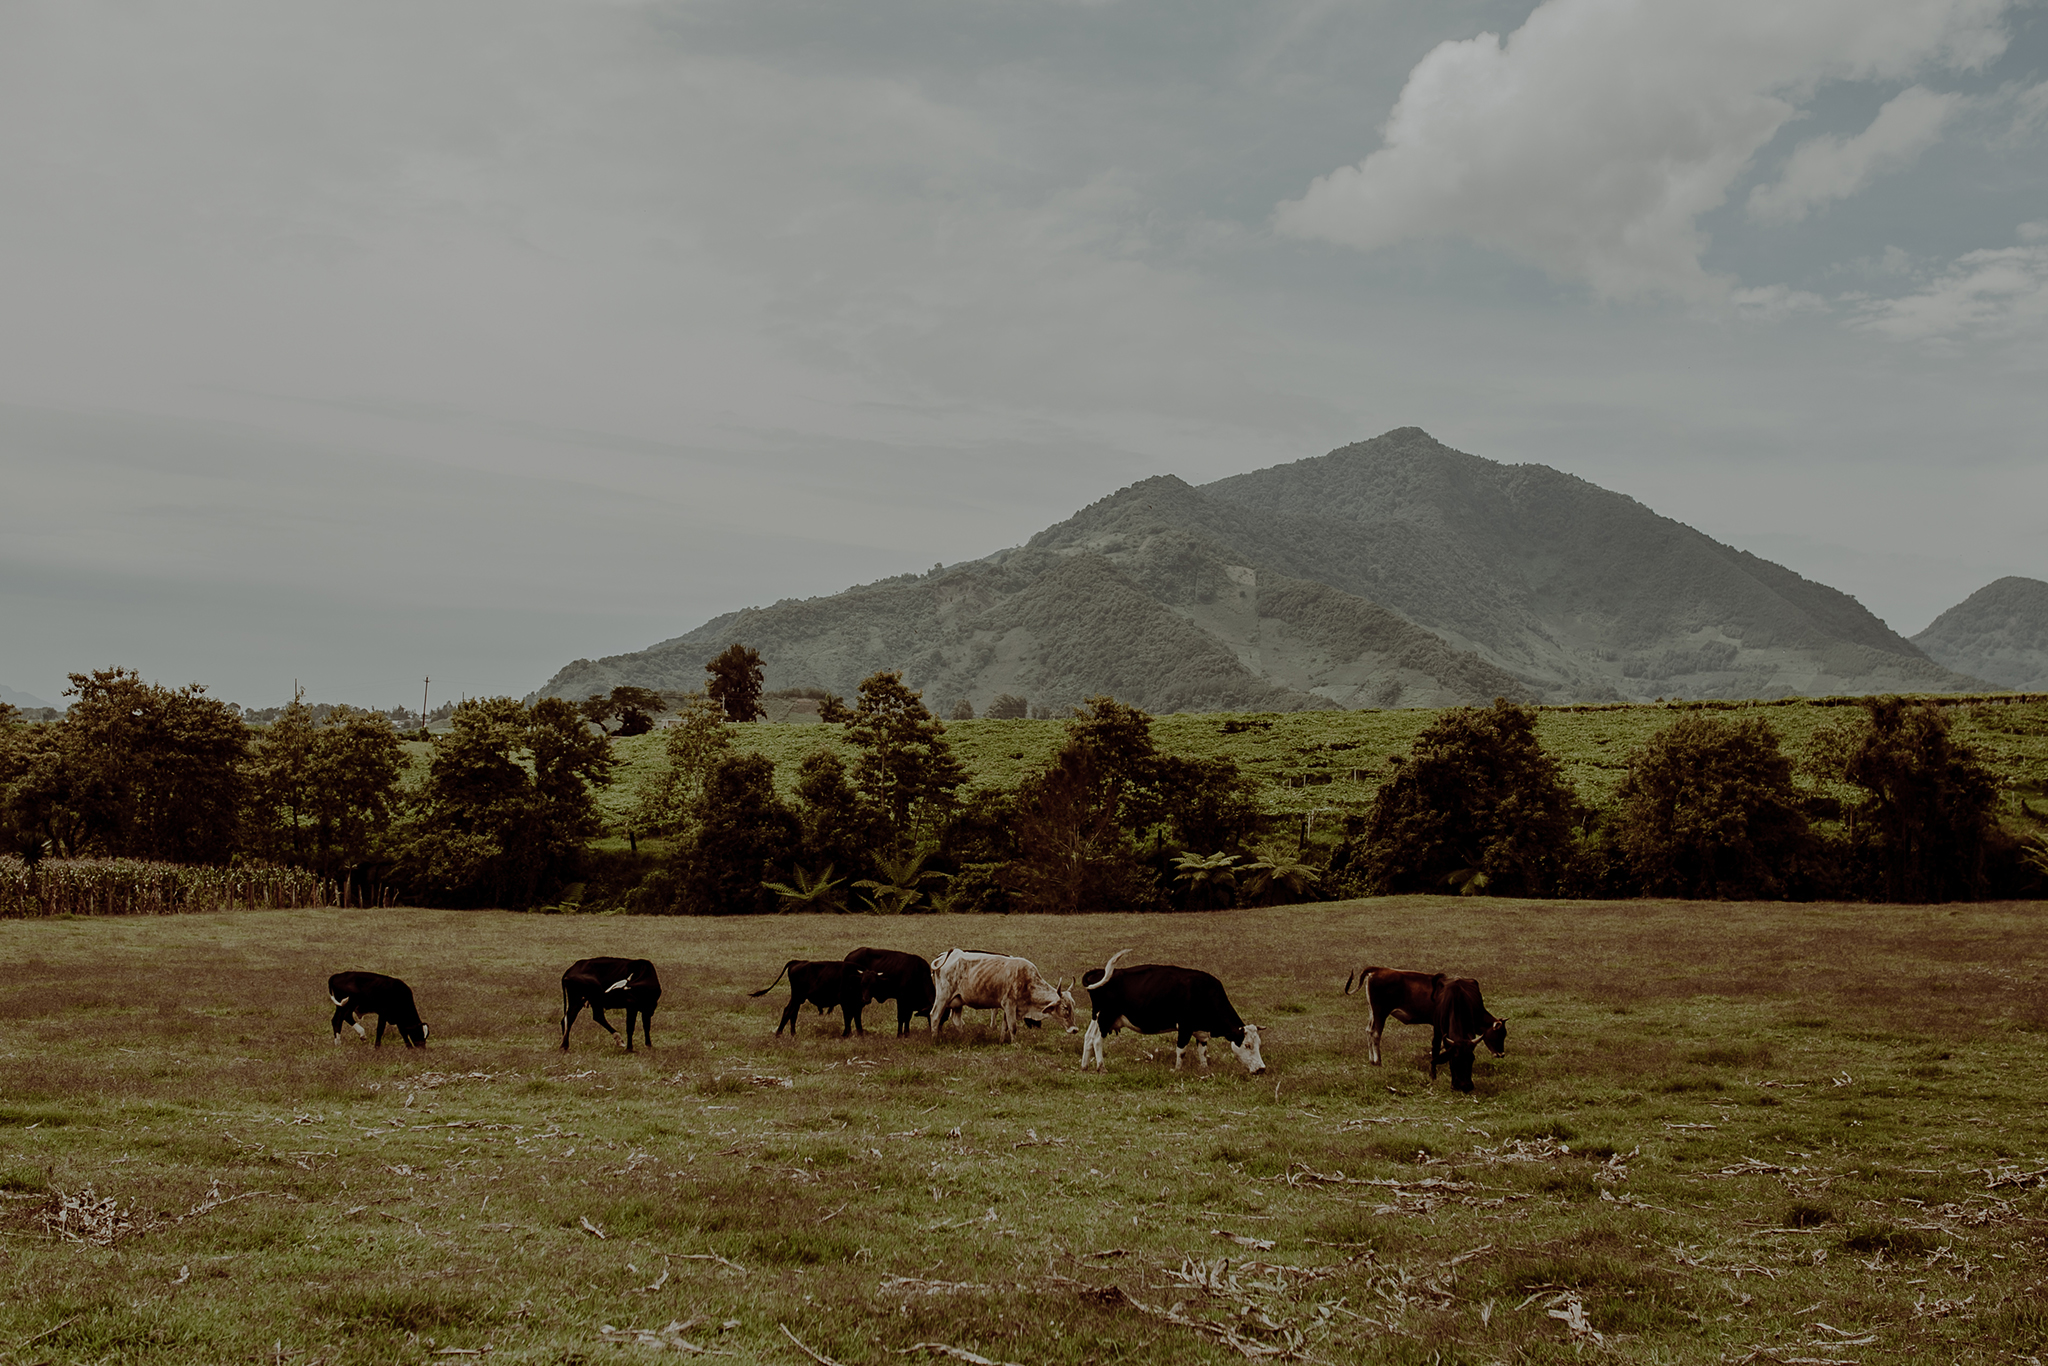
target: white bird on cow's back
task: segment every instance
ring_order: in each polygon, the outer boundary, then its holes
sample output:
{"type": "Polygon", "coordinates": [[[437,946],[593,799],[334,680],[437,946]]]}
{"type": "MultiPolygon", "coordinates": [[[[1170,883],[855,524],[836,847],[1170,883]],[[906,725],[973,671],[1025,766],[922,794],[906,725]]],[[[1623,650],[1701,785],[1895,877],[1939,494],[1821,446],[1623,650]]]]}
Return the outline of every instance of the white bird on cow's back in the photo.
{"type": "Polygon", "coordinates": [[[1030,959],[954,948],[933,961],[934,1003],[930,1018],[935,1037],[950,1017],[957,1015],[964,1031],[966,1008],[997,1010],[1005,1042],[1015,1042],[1019,1022],[1058,1018],[1069,1033],[1079,1032],[1074,1022],[1075,1002],[1070,988],[1048,982],[1030,959]]]}
{"type": "Polygon", "coordinates": [[[1174,1066],[1179,1071],[1190,1040],[1196,1041],[1198,1066],[1207,1069],[1207,1041],[1212,1037],[1226,1039],[1238,1059],[1253,1076],[1265,1073],[1260,1027],[1244,1022],[1230,1002],[1219,979],[1199,969],[1153,964],[1116,967],[1128,949],[1113,955],[1102,969],[1089,969],[1080,983],[1091,997],[1092,1018],[1082,1045],[1082,1066],[1085,1071],[1092,1058],[1105,1073],[1104,1035],[1126,1027],[1142,1034],[1177,1033],[1174,1066]]]}

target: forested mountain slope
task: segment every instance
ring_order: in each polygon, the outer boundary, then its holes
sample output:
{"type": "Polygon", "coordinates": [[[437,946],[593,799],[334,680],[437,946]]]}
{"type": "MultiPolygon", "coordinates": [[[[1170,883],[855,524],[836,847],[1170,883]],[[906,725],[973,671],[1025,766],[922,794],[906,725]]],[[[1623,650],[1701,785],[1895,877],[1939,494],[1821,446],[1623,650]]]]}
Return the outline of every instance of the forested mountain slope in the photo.
{"type": "Polygon", "coordinates": [[[1648,511],[1633,500],[1542,466],[1506,466],[1451,450],[1411,427],[1319,457],[1195,487],[1167,475],[1124,488],[1015,548],[973,562],[878,582],[839,594],[735,612],[642,652],[568,665],[541,692],[576,698],[623,682],[674,689],[700,685],[704,660],[736,640],[761,651],[770,688],[817,685],[844,694],[875,669],[900,669],[939,711],[966,697],[979,710],[1005,691],[1057,709],[1104,691],[1156,712],[1452,705],[1501,697],[1556,701],[1956,690],[1980,685],[1932,661],[1847,596],[1648,511]]]}
{"type": "Polygon", "coordinates": [[[1912,640],[1928,656],[1950,668],[1978,676],[2006,688],[2025,691],[2048,690],[2048,582],[2015,576],[1997,579],[1939,617],[1912,640]]]}

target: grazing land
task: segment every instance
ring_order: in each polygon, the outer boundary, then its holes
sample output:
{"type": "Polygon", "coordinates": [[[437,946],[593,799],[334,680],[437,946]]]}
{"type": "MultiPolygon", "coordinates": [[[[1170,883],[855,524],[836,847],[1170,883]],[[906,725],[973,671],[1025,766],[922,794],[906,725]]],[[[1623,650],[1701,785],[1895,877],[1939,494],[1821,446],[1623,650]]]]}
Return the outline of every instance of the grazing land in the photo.
{"type": "Polygon", "coordinates": [[[950,1359],[925,1343],[1013,1363],[1303,1361],[2018,1361],[2048,1339],[2047,920],[2035,902],[1943,907],[1398,899],[1180,916],[686,920],[335,909],[0,922],[0,1361],[33,1362],[428,1362],[628,1362],[708,1348],[740,1361],[861,1365],[950,1359]],[[1214,970],[1265,1036],[1270,1075],[1253,1080],[1218,1046],[1208,1075],[1174,1075],[1169,1040],[1112,1036],[1106,1077],[1078,1071],[1078,1038],[1046,1030],[1005,1047],[978,1024],[965,1040],[895,1039],[893,1005],[871,1007],[864,1040],[808,1013],[796,1041],[771,1039],[781,994],[748,999],[790,957],[835,957],[862,943],[933,953],[951,945],[1021,952],[1068,978],[1117,951],[1214,970]],[[1366,1067],[1364,1003],[1339,994],[1346,972],[1367,962],[1470,973],[1510,1024],[1507,1057],[1480,1061],[1474,1099],[1419,1067],[1426,1031],[1390,1023],[1385,1068],[1366,1067]],[[566,1056],[555,1047],[561,968],[593,953],[653,958],[666,985],[651,1048],[627,1056],[584,1019],[566,1056]],[[426,1052],[329,1041],[325,976],[342,967],[389,971],[410,981],[433,1032],[426,1052]]]}

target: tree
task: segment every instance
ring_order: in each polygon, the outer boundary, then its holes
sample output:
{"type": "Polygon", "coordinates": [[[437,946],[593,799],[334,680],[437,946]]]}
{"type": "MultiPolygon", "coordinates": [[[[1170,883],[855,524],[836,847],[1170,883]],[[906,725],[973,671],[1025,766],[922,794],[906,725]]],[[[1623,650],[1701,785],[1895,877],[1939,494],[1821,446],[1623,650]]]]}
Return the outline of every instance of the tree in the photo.
{"type": "Polygon", "coordinates": [[[74,852],[196,863],[225,861],[236,846],[245,781],[242,767],[248,748],[246,729],[233,707],[205,695],[203,684],[174,690],[142,682],[136,672],[117,668],[72,675],[66,694],[77,698],[57,728],[57,749],[65,804],[75,829],[74,852]]]}
{"type": "Polygon", "coordinates": [[[1846,757],[1841,777],[1868,793],[1858,824],[1860,835],[1874,854],[1881,896],[1887,901],[1916,903],[1965,899],[1979,895],[1984,883],[1986,854],[1995,836],[1996,781],[1972,751],[1952,737],[1946,717],[1935,707],[1889,697],[1865,700],[1869,726],[1846,757]]]}
{"type": "Polygon", "coordinates": [[[1070,738],[1047,768],[1027,779],[1016,796],[1015,830],[1020,856],[1003,869],[1002,882],[1025,910],[1052,913],[1128,910],[1151,901],[1150,891],[1119,818],[1117,788],[1104,780],[1096,750],[1070,738]]]}
{"type": "Polygon", "coordinates": [[[580,714],[609,735],[634,736],[645,734],[653,729],[655,716],[663,710],[664,704],[660,693],[651,689],[630,685],[617,685],[608,694],[592,694],[577,707],[580,714]],[[609,724],[614,720],[619,723],[614,731],[609,724]]]}
{"type": "Polygon", "coordinates": [[[847,739],[862,751],[854,769],[856,786],[881,815],[889,842],[900,847],[920,821],[932,822],[952,804],[953,794],[965,780],[965,771],[951,751],[944,727],[922,704],[921,695],[906,688],[898,672],[878,672],[861,683],[854,716],[846,725],[847,739]]]}
{"type": "Polygon", "coordinates": [[[734,722],[751,722],[766,714],[760,703],[764,672],[761,656],[754,649],[735,643],[704,666],[709,677],[704,691],[722,705],[725,719],[734,722]]]}
{"type": "Polygon", "coordinates": [[[1441,891],[1449,888],[1544,896],[1556,887],[1565,870],[1579,805],[1534,735],[1535,711],[1498,700],[1489,708],[1462,708],[1444,713],[1416,739],[1410,754],[1375,796],[1361,856],[1369,884],[1378,892],[1441,891]]]}
{"type": "Polygon", "coordinates": [[[720,703],[704,694],[692,694],[682,703],[677,720],[668,730],[665,749],[668,766],[656,783],[644,791],[634,819],[642,828],[664,834],[676,834],[687,822],[713,766],[731,750],[720,703]]]}
{"type": "Polygon", "coordinates": [[[542,699],[530,710],[511,697],[466,700],[453,713],[451,731],[437,741],[428,776],[407,831],[400,874],[419,890],[460,902],[532,905],[543,886],[579,855],[585,841],[601,828],[591,789],[609,782],[614,761],[605,736],[592,734],[577,709],[562,699],[542,699]]]}
{"type": "Polygon", "coordinates": [[[990,704],[985,714],[988,719],[1024,719],[1028,713],[1027,700],[1023,697],[1002,692],[996,696],[990,704]]]}
{"type": "Polygon", "coordinates": [[[773,791],[774,764],[759,753],[726,754],[712,768],[696,805],[693,836],[670,863],[681,911],[689,915],[764,914],[775,910],[776,894],[769,886],[798,852],[800,835],[797,821],[773,791]]]}
{"type": "Polygon", "coordinates": [[[975,712],[970,700],[963,698],[956,701],[951,711],[949,719],[957,721],[971,720],[975,718],[975,712]]]}
{"type": "Polygon", "coordinates": [[[1087,746],[1096,757],[1096,771],[1113,795],[1119,822],[1135,840],[1160,825],[1170,826],[1176,842],[1185,848],[1229,849],[1242,845],[1257,828],[1256,785],[1245,779],[1233,761],[1222,757],[1195,759],[1159,754],[1151,733],[1152,718],[1141,710],[1105,695],[1090,698],[1068,723],[1070,742],[1087,746]]]}
{"type": "Polygon", "coordinates": [[[877,812],[850,783],[844,762],[835,753],[820,750],[806,756],[801,763],[795,790],[804,861],[814,866],[820,863],[854,869],[861,867],[868,851],[883,839],[877,812]]]}
{"type": "Polygon", "coordinates": [[[1158,812],[1172,832],[1173,841],[1185,849],[1232,849],[1244,846],[1256,832],[1259,813],[1256,783],[1242,774],[1235,762],[1224,756],[1196,759],[1163,754],[1154,763],[1154,783],[1158,812]]]}
{"type": "Polygon", "coordinates": [[[250,770],[249,843],[254,850],[274,859],[310,867],[330,876],[365,860],[389,823],[405,758],[388,716],[343,707],[328,709],[326,723],[317,726],[300,693],[256,741],[250,770]]]}
{"type": "Polygon", "coordinates": [[[1639,888],[1650,895],[1713,899],[1769,899],[1782,897],[1799,882],[1812,847],[1812,837],[1793,782],[1791,760],[1780,751],[1779,736],[1763,721],[1752,718],[1732,722],[1697,713],[1684,716],[1651,738],[1633,757],[1620,793],[1616,840],[1639,888]]]}

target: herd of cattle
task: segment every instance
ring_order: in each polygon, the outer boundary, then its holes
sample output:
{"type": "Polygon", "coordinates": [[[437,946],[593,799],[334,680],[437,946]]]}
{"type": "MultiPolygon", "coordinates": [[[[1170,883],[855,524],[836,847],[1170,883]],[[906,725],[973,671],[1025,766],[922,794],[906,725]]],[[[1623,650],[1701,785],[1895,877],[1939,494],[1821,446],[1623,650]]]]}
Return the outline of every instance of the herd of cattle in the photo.
{"type": "MultiPolygon", "coordinates": [[[[1076,1034],[1074,994],[1068,986],[1047,981],[1030,959],[954,948],[932,961],[903,951],[858,948],[839,961],[790,960],[769,985],[748,994],[759,998],[786,978],[792,993],[775,1031],[796,1033],[802,1006],[842,1013],[842,1037],[865,1032],[861,1014],[870,1003],[895,1000],[899,1037],[909,1032],[913,1018],[922,1014],[934,1036],[971,1009],[993,1010],[1004,1041],[1015,1041],[1019,1024],[1034,1028],[1051,1018],[1076,1034]]],[[[1089,995],[1093,1013],[1082,1043],[1081,1064],[1106,1071],[1103,1037],[1124,1028],[1143,1034],[1177,1034],[1173,1065],[1179,1070],[1191,1040],[1205,1069],[1210,1038],[1224,1039],[1252,1075],[1264,1073],[1260,1028],[1241,1019],[1216,976],[1197,969],[1157,964],[1118,966],[1126,950],[1083,974],[1077,986],[1089,995]]],[[[1447,1064],[1456,1090],[1470,1092],[1476,1046],[1504,1054],[1507,1022],[1487,1012],[1477,980],[1373,966],[1347,977],[1344,994],[1363,989],[1371,1010],[1369,1061],[1381,1065],[1381,1034],[1388,1018],[1432,1027],[1430,1079],[1447,1064]]],[[[651,1048],[651,1018],[662,992],[657,970],[649,960],[605,957],[580,960],[562,974],[561,1048],[567,1051],[572,1026],[587,1004],[594,1021],[618,1039],[605,1011],[622,1010],[625,1016],[624,1048],[632,1052],[636,1024],[651,1048]]],[[[388,1025],[411,1047],[424,1047],[429,1033],[406,982],[382,974],[354,971],[334,974],[329,981],[334,1041],[340,1043],[344,1025],[367,1039],[360,1017],[377,1016],[376,1047],[388,1025]]]]}

